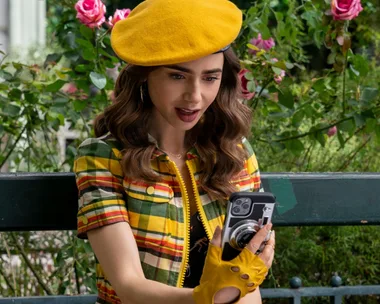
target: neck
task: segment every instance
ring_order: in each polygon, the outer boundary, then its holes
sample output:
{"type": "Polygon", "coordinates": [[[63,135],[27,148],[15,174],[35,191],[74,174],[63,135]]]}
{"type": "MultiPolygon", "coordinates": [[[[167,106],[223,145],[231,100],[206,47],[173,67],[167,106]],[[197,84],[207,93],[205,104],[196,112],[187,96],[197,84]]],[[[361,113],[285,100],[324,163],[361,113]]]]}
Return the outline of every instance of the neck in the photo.
{"type": "Polygon", "coordinates": [[[171,126],[168,126],[164,128],[160,128],[152,126],[149,129],[149,133],[153,136],[156,141],[159,148],[168,154],[181,154],[185,153],[187,148],[186,143],[186,131],[180,131],[176,129],[171,126]]]}

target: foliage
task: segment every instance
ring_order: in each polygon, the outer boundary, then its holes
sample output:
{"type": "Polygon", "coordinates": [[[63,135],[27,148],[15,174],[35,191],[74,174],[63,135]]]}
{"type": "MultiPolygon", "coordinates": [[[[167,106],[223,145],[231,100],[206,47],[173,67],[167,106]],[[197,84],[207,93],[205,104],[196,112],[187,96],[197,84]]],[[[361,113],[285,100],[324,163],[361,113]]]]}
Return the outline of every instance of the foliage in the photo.
{"type": "MultiPolygon", "coordinates": [[[[243,30],[233,46],[246,69],[247,90],[255,93],[253,98],[246,101],[254,110],[254,119],[252,127],[253,142],[261,167],[261,171],[379,171],[380,163],[377,157],[380,140],[380,97],[379,93],[380,73],[380,25],[375,21],[380,19],[380,1],[362,1],[364,11],[353,21],[334,21],[326,12],[331,7],[328,0],[294,0],[278,1],[262,0],[245,10],[243,30]],[[251,43],[251,38],[258,38],[259,33],[265,41],[273,36],[276,46],[263,50],[251,43]],[[336,126],[336,133],[329,131],[336,126]]],[[[123,64],[114,54],[110,46],[109,29],[105,26],[95,30],[90,29],[78,22],[73,8],[76,1],[67,0],[57,3],[50,1],[48,13],[48,33],[51,38],[49,48],[54,51],[38,62],[32,64],[4,59],[0,62],[0,169],[11,171],[30,171],[47,172],[70,171],[78,144],[82,139],[93,135],[92,120],[103,108],[112,102],[112,92],[117,74],[123,64]],[[75,132],[75,139],[62,149],[59,135],[64,127],[75,132]]],[[[377,227],[303,227],[299,228],[278,228],[276,263],[266,286],[286,287],[291,276],[300,275],[305,285],[327,285],[331,274],[337,272],[347,284],[376,284],[380,275],[379,262],[375,257],[379,250],[378,238],[380,231],[377,227]]],[[[1,256],[4,267],[0,267],[0,293],[5,296],[39,294],[51,292],[60,294],[86,292],[95,292],[93,259],[88,243],[75,238],[72,232],[51,234],[41,233],[2,234],[1,241],[6,249],[1,256]],[[24,262],[19,268],[10,267],[13,254],[21,254],[23,249],[31,262],[29,266],[24,262]],[[50,270],[41,267],[47,253],[54,263],[50,270]],[[42,286],[49,281],[49,291],[42,286]],[[32,280],[22,279],[25,273],[32,280]]],[[[114,3],[109,1],[107,8],[114,7],[114,3]]],[[[356,297],[351,303],[360,303],[356,297]]]]}

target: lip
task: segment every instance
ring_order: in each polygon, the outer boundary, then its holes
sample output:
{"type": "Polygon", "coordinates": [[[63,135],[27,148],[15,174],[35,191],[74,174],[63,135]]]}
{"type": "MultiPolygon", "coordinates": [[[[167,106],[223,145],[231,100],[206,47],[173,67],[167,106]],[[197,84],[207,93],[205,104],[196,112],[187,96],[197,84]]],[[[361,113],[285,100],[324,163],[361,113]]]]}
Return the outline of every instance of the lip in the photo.
{"type": "Polygon", "coordinates": [[[178,118],[184,122],[190,123],[194,121],[197,118],[200,111],[199,109],[195,109],[179,108],[175,108],[178,118]]]}

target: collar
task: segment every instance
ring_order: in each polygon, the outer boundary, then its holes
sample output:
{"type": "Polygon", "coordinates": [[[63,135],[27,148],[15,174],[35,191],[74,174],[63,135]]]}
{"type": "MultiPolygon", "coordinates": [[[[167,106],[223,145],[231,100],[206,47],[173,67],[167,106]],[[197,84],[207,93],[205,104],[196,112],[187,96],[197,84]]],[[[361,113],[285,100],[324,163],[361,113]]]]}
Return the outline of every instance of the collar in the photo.
{"type": "MultiPolygon", "coordinates": [[[[158,143],[156,139],[150,134],[148,132],[148,139],[150,142],[155,144],[156,148],[151,157],[151,160],[153,160],[159,157],[163,157],[166,159],[170,158],[169,157],[165,152],[158,147],[158,143]]],[[[188,160],[192,159],[200,157],[199,156],[199,154],[195,146],[193,146],[187,151],[186,155],[186,159],[188,160]]]]}

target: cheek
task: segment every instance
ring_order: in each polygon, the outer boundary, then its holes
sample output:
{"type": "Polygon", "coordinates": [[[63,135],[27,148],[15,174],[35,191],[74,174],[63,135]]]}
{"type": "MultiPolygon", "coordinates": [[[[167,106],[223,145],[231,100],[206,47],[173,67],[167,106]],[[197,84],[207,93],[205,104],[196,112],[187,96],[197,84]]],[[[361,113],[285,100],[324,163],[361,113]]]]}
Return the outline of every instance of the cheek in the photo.
{"type": "Polygon", "coordinates": [[[220,84],[216,85],[214,85],[205,89],[205,95],[207,104],[210,105],[215,99],[218,93],[220,88],[220,84]]]}
{"type": "Polygon", "coordinates": [[[170,84],[164,81],[160,81],[158,82],[154,82],[148,83],[148,87],[149,95],[154,105],[158,106],[161,104],[167,104],[171,102],[175,97],[176,96],[176,92],[170,84]]]}

